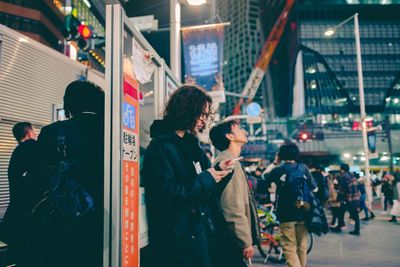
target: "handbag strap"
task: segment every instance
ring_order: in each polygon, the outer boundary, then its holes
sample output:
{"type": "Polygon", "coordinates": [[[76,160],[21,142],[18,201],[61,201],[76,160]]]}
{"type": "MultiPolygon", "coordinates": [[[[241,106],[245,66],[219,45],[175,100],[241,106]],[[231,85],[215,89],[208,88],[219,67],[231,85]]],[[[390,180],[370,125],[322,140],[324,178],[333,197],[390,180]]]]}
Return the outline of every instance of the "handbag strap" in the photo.
{"type": "Polygon", "coordinates": [[[62,125],[59,125],[57,132],[57,136],[56,140],[57,144],[57,152],[60,159],[65,159],[67,158],[66,149],[66,140],[65,133],[64,129],[62,125]]]}

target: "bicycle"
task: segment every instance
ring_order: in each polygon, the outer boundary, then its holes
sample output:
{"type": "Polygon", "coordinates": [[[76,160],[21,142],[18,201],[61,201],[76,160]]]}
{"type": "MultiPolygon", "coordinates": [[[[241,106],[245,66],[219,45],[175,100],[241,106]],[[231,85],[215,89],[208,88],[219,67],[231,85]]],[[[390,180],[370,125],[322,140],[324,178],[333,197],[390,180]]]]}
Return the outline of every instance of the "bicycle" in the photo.
{"type": "MultiPolygon", "coordinates": [[[[267,263],[269,261],[273,263],[285,263],[286,261],[280,241],[281,236],[279,226],[279,222],[276,217],[273,211],[274,207],[271,203],[266,205],[258,205],[257,212],[260,220],[261,238],[261,243],[258,247],[259,252],[264,259],[264,263],[267,263]]],[[[307,255],[311,252],[313,245],[313,234],[309,233],[308,239],[307,250],[307,255]]]]}

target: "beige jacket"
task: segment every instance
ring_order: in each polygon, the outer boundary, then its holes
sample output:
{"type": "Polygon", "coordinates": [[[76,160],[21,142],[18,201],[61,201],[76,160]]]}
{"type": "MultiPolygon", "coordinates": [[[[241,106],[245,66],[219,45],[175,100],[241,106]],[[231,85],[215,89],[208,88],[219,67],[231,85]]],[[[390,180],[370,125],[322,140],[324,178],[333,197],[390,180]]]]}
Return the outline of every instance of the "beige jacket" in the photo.
{"type": "MultiPolygon", "coordinates": [[[[253,244],[257,244],[258,240],[255,240],[259,234],[259,228],[257,224],[257,217],[255,217],[255,222],[252,226],[252,217],[251,213],[253,213],[253,219],[257,214],[254,199],[249,187],[246,174],[242,168],[240,162],[237,162],[234,168],[234,173],[231,179],[227,185],[221,196],[221,206],[223,210],[224,218],[228,225],[227,226],[229,230],[238,242],[238,246],[243,249],[252,246],[253,244]],[[255,231],[258,234],[254,235],[255,231]],[[253,229],[253,235],[251,234],[253,229]]],[[[215,164],[223,160],[229,159],[234,157],[228,149],[219,154],[215,161],[215,164]]]]}

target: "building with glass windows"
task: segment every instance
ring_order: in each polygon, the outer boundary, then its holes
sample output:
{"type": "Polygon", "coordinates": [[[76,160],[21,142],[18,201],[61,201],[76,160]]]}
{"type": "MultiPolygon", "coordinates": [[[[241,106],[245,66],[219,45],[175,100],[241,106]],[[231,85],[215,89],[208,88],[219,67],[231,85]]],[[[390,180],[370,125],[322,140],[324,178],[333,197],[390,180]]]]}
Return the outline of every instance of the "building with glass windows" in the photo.
{"type": "MultiPolygon", "coordinates": [[[[221,112],[223,116],[227,116],[231,114],[235,105],[240,98],[230,95],[229,92],[241,94],[256,62],[261,52],[262,47],[264,43],[264,38],[262,34],[260,19],[260,4],[258,0],[219,0],[217,3],[217,12],[220,19],[231,23],[231,26],[225,28],[224,69],[223,68],[225,90],[228,92],[224,108],[221,112]]],[[[263,83],[256,96],[255,100],[261,103],[263,83]]]]}
{"type": "Polygon", "coordinates": [[[0,0],[0,23],[8,27],[18,31],[29,37],[42,43],[59,51],[63,51],[63,41],[64,39],[63,32],[65,21],[64,14],[57,7],[60,1],[52,1],[38,0],[34,1],[30,0],[0,0]]]}
{"type": "MultiPolygon", "coordinates": [[[[293,8],[287,27],[269,66],[270,80],[275,101],[274,106],[277,116],[298,118],[291,136],[293,137],[305,131],[311,137],[322,133],[324,138],[298,141],[302,151],[340,155],[345,151],[353,153],[352,158],[355,162],[362,165],[362,144],[361,140],[359,95],[354,28],[354,22],[351,20],[337,29],[334,35],[326,37],[324,32],[357,13],[359,17],[363,76],[367,116],[372,120],[367,124],[377,127],[378,153],[388,153],[394,155],[400,151],[394,140],[400,140],[400,115],[400,16],[400,1],[380,0],[298,0],[293,8]]],[[[265,36],[269,33],[276,19],[287,2],[283,0],[271,1],[263,0],[261,5],[263,10],[262,22],[265,36]]],[[[382,157],[374,163],[385,164],[386,157],[382,157]]]]}
{"type": "Polygon", "coordinates": [[[356,58],[354,28],[354,22],[350,21],[339,28],[332,37],[327,37],[323,34],[330,28],[356,13],[359,13],[362,65],[364,78],[365,100],[367,114],[376,116],[378,120],[382,119],[379,115],[385,111],[386,96],[400,72],[400,19],[398,15],[400,11],[400,5],[394,3],[399,1],[318,1],[302,0],[297,7],[299,26],[299,38],[302,45],[320,55],[320,60],[327,64],[330,70],[320,69],[316,62],[312,63],[306,53],[303,57],[305,98],[306,104],[306,112],[326,114],[323,99],[330,101],[337,102],[332,91],[326,84],[333,79],[337,79],[339,90],[344,90],[349,97],[346,103],[352,113],[359,114],[359,103],[358,82],[356,58]]]}
{"type": "Polygon", "coordinates": [[[104,29],[105,17],[105,0],[69,0],[0,0],[0,23],[48,46],[65,54],[70,57],[98,70],[104,72],[105,59],[104,45],[105,27],[104,29]],[[78,32],[78,27],[82,24],[90,27],[92,34],[91,38],[85,39],[79,37],[78,32]]]}

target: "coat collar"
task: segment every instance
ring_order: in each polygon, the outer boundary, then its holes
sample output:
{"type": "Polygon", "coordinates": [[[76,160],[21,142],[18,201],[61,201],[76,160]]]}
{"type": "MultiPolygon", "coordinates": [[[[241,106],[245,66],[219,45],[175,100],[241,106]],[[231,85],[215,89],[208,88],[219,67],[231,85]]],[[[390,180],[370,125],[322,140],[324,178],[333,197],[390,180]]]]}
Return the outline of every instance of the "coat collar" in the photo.
{"type": "Polygon", "coordinates": [[[228,159],[233,158],[234,158],[233,154],[228,150],[230,149],[227,149],[223,151],[217,156],[216,161],[217,162],[228,159]]]}

